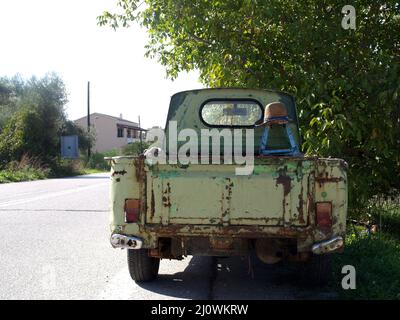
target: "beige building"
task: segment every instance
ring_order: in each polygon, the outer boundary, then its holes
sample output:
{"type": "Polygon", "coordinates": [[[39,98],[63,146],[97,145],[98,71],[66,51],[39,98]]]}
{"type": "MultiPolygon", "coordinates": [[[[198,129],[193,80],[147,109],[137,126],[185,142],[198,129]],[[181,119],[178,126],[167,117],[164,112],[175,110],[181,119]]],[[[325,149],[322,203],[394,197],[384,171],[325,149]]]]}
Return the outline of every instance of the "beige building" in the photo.
{"type": "MultiPolygon", "coordinates": [[[[120,118],[100,113],[94,113],[90,115],[91,131],[94,132],[95,140],[92,150],[94,151],[101,152],[119,148],[133,142],[140,141],[140,134],[141,130],[139,127],[138,123],[126,120],[121,117],[120,118]]],[[[87,130],[87,116],[86,116],[73,121],[79,126],[87,130]]]]}
{"type": "Polygon", "coordinates": [[[152,130],[156,130],[158,131],[163,129],[159,126],[153,126],[152,128],[148,128],[146,131],[145,136],[145,140],[146,142],[150,142],[150,143],[155,141],[156,139],[156,138],[153,133],[152,130]]]}

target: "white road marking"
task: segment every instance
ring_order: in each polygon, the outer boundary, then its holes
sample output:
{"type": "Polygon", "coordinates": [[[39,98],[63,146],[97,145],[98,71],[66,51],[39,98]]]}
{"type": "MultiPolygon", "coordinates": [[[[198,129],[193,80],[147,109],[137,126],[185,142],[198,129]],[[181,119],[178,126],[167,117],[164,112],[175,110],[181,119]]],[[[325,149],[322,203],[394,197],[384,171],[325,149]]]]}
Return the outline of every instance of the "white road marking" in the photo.
{"type": "Polygon", "coordinates": [[[27,198],[18,200],[14,200],[1,203],[0,202],[0,207],[4,207],[23,204],[25,203],[29,203],[33,201],[36,201],[55,197],[62,196],[68,194],[79,192],[84,190],[93,189],[97,188],[101,186],[109,185],[109,182],[105,183],[101,183],[73,189],[60,191],[59,192],[47,193],[47,194],[35,197],[27,198]]]}

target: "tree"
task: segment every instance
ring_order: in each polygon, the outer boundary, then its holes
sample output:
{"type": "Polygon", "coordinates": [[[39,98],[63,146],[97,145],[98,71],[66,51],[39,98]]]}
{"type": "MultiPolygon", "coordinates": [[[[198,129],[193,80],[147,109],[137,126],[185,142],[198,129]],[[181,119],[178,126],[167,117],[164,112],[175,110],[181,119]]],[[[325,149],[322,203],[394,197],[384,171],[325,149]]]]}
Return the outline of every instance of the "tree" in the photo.
{"type": "Polygon", "coordinates": [[[40,159],[46,158],[46,149],[42,148],[44,137],[43,130],[45,126],[43,121],[40,116],[36,111],[28,110],[22,110],[24,111],[17,112],[7,123],[0,135],[0,164],[2,168],[10,162],[14,160],[18,161],[25,155],[40,159]]]}
{"type": "Polygon", "coordinates": [[[12,78],[5,78],[7,77],[0,78],[0,130],[2,129],[9,118],[11,118],[14,113],[18,111],[19,105],[19,97],[22,92],[23,82],[22,78],[18,75],[17,75],[12,78]]]}
{"type": "Polygon", "coordinates": [[[151,0],[118,0],[116,5],[123,10],[118,14],[106,12],[98,18],[99,25],[109,25],[115,29],[136,22],[147,28],[150,40],[147,46],[147,55],[155,58],[166,67],[167,75],[174,79],[181,71],[199,69],[202,82],[212,87],[232,86],[279,89],[293,94],[297,97],[303,142],[303,151],[310,155],[331,156],[343,158],[349,162],[350,198],[353,208],[363,204],[374,195],[387,196],[400,190],[400,61],[400,2],[396,0],[379,2],[374,0],[354,0],[351,4],[356,8],[356,29],[342,29],[342,2],[322,0],[293,1],[287,0],[231,0],[227,1],[151,0]]]}
{"type": "Polygon", "coordinates": [[[20,76],[16,76],[10,79],[6,78],[0,78],[0,106],[1,110],[0,125],[0,160],[4,166],[8,161],[19,161],[24,154],[38,158],[44,165],[54,166],[60,153],[60,137],[67,122],[64,107],[67,101],[67,97],[64,84],[60,77],[53,73],[49,73],[40,79],[33,77],[28,80],[23,80],[20,76]]]}

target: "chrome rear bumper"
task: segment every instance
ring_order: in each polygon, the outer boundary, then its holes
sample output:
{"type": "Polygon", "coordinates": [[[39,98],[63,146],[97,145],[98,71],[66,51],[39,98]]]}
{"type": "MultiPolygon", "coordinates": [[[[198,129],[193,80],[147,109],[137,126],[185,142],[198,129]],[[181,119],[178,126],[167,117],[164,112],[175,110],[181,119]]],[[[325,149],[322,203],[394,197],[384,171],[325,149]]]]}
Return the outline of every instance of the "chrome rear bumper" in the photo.
{"type": "Polygon", "coordinates": [[[143,244],[143,243],[142,239],[136,237],[123,235],[119,234],[113,234],[110,239],[110,241],[111,245],[115,248],[139,249],[141,249],[143,244]]]}
{"type": "Polygon", "coordinates": [[[344,241],[342,237],[341,236],[337,236],[335,237],[330,239],[319,243],[314,244],[312,247],[312,252],[315,254],[322,254],[329,253],[335,251],[339,249],[344,246],[344,241]]]}

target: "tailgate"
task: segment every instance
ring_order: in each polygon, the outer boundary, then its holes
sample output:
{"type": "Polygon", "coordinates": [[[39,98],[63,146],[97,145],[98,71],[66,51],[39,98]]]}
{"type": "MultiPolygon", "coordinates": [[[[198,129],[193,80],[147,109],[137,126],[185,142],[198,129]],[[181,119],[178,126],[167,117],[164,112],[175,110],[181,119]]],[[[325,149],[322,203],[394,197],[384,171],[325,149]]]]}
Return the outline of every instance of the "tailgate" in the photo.
{"type": "Polygon", "coordinates": [[[299,226],[306,226],[308,222],[308,194],[313,194],[313,178],[311,174],[312,163],[310,160],[287,158],[282,161],[266,161],[255,163],[253,175],[245,176],[235,175],[235,165],[209,165],[193,164],[183,167],[168,164],[151,167],[146,167],[146,188],[147,200],[146,223],[181,224],[232,225],[299,226]]]}

